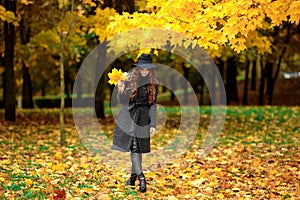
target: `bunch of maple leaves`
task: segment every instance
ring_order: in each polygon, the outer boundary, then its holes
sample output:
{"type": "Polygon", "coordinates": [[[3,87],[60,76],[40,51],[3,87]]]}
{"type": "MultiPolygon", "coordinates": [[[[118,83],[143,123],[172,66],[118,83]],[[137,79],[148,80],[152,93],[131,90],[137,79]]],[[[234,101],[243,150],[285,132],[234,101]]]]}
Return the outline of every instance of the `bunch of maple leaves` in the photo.
{"type": "MultiPolygon", "coordinates": [[[[4,199],[152,199],[289,199],[295,199],[300,196],[300,157],[299,136],[300,128],[299,123],[300,111],[299,107],[228,107],[223,133],[219,136],[218,141],[210,153],[205,156],[201,154],[201,145],[205,136],[210,120],[209,107],[201,109],[199,132],[188,149],[176,160],[170,163],[163,163],[163,157],[157,159],[157,166],[144,169],[148,185],[147,193],[139,193],[136,188],[130,188],[124,185],[129,175],[129,169],[121,169],[116,166],[108,166],[97,154],[92,155],[81,142],[75,128],[70,110],[66,120],[67,144],[64,148],[59,145],[58,110],[23,111],[18,113],[18,122],[5,122],[1,117],[0,136],[1,149],[0,154],[0,196],[4,199]]],[[[175,137],[177,125],[180,119],[180,114],[168,114],[167,126],[151,139],[153,148],[166,145],[168,140],[175,137]]],[[[108,138],[112,137],[114,125],[114,119],[110,116],[103,120],[99,121],[103,126],[108,138]]]]}

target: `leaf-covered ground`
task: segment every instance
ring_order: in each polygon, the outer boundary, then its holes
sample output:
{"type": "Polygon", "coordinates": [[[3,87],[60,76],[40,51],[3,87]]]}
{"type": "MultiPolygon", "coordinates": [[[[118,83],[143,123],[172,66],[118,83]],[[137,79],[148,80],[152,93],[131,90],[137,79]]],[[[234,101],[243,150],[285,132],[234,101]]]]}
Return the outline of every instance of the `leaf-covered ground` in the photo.
{"type": "MultiPolygon", "coordinates": [[[[2,111],[0,114],[0,195],[1,199],[95,199],[254,199],[299,199],[300,193],[300,107],[228,107],[224,129],[212,151],[202,158],[200,146],[210,119],[210,108],[201,108],[201,126],[198,134],[188,150],[177,160],[164,166],[158,166],[156,170],[144,170],[149,187],[146,193],[139,193],[136,188],[125,187],[124,184],[128,177],[128,169],[119,170],[106,166],[97,155],[91,155],[81,142],[75,128],[70,111],[66,118],[67,144],[64,148],[59,145],[58,110],[44,110],[18,111],[17,122],[4,122],[2,111]]],[[[174,136],[180,117],[176,111],[169,109],[168,122],[163,134],[158,134],[152,138],[152,147],[167,145],[166,141],[174,136]]],[[[100,122],[105,128],[106,135],[111,139],[114,123],[114,119],[110,116],[100,122]]]]}

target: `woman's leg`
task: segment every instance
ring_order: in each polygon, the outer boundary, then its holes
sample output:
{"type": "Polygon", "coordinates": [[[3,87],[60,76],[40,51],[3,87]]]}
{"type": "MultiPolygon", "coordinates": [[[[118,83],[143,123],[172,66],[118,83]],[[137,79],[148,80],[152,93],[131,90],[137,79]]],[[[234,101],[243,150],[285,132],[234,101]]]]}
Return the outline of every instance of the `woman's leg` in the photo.
{"type": "Polygon", "coordinates": [[[142,170],[142,153],[138,153],[140,152],[139,145],[137,139],[138,138],[133,138],[133,140],[131,150],[131,154],[132,169],[131,176],[128,182],[126,183],[129,185],[135,185],[135,181],[137,176],[138,177],[140,184],[140,188],[138,189],[142,192],[145,192],[146,190],[146,184],[145,177],[142,170]]]}
{"type": "Polygon", "coordinates": [[[132,166],[131,175],[129,179],[126,184],[126,185],[135,186],[135,182],[137,177],[138,177],[137,175],[142,173],[142,168],[141,164],[142,160],[141,161],[142,157],[142,154],[140,153],[131,153],[130,156],[131,154],[131,158],[132,166]]]}
{"type": "Polygon", "coordinates": [[[138,174],[142,173],[142,153],[140,153],[140,149],[137,138],[135,136],[132,141],[131,152],[130,156],[131,154],[132,169],[132,173],[138,174]]]}
{"type": "Polygon", "coordinates": [[[132,170],[132,173],[138,174],[137,175],[142,173],[142,153],[131,153],[132,170]]]}
{"type": "Polygon", "coordinates": [[[142,153],[131,153],[132,169],[132,173],[136,174],[140,182],[140,186],[139,190],[142,192],[145,192],[146,190],[146,184],[145,177],[142,170],[142,153]]]}

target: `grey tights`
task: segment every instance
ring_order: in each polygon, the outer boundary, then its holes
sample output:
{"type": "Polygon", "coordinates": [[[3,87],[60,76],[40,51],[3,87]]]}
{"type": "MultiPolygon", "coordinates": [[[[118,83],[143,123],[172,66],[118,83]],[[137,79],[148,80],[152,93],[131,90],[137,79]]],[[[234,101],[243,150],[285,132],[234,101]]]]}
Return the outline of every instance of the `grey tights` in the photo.
{"type": "Polygon", "coordinates": [[[131,153],[130,156],[131,154],[132,169],[132,173],[139,174],[143,173],[142,172],[142,153],[131,153]]]}

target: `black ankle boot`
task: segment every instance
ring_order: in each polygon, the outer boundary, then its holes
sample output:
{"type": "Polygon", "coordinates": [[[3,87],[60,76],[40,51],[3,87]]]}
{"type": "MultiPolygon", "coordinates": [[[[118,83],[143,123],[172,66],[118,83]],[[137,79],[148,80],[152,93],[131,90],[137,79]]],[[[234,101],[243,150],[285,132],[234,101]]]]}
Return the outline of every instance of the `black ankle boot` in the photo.
{"type": "Polygon", "coordinates": [[[135,186],[135,183],[137,176],[135,173],[131,173],[131,175],[129,179],[126,183],[127,186],[135,186]]]}
{"type": "Polygon", "coordinates": [[[146,182],[145,177],[143,173],[142,173],[138,175],[138,177],[140,184],[139,191],[143,193],[146,191],[146,182]]]}

